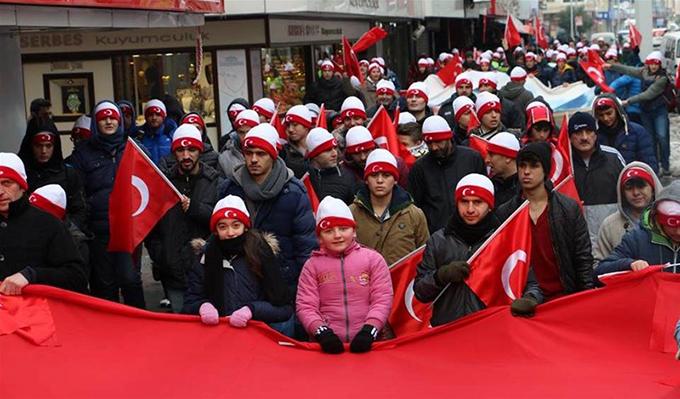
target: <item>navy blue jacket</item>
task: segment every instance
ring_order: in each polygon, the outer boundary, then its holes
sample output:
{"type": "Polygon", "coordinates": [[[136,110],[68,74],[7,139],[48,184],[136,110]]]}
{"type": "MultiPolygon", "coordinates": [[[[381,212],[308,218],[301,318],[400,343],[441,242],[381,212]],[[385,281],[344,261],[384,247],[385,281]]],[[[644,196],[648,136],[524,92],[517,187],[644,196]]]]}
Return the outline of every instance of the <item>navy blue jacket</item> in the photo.
{"type": "Polygon", "coordinates": [[[153,162],[158,165],[161,159],[171,153],[172,137],[177,125],[173,119],[166,117],[163,123],[158,129],[154,129],[148,126],[147,122],[139,128],[138,139],[148,151],[153,162]]]}

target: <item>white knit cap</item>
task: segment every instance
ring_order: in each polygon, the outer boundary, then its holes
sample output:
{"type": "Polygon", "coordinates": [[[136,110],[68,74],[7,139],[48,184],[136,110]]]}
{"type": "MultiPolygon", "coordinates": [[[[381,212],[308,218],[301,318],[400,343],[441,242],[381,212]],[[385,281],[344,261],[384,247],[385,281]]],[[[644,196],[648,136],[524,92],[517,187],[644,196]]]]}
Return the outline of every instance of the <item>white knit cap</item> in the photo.
{"type": "Polygon", "coordinates": [[[361,59],[360,61],[359,59],[359,65],[362,65],[368,67],[369,64],[370,66],[370,62],[369,61],[365,59],[361,59]]]}
{"type": "Polygon", "coordinates": [[[417,63],[419,67],[420,66],[427,67],[429,64],[426,58],[420,58],[417,63]]]}
{"type": "Polygon", "coordinates": [[[400,112],[399,117],[398,124],[400,125],[408,123],[416,123],[417,121],[415,117],[409,112],[400,112]]]}
{"type": "Polygon", "coordinates": [[[319,106],[317,104],[313,103],[307,103],[303,105],[309,110],[311,114],[313,119],[317,117],[318,117],[319,114],[321,110],[319,106]]]}
{"type": "Polygon", "coordinates": [[[427,57],[426,59],[429,65],[434,65],[435,63],[434,59],[430,57],[427,57]]]}
{"type": "Polygon", "coordinates": [[[42,210],[51,214],[62,221],[65,217],[67,204],[67,197],[63,188],[57,184],[49,184],[36,189],[29,197],[29,202],[34,206],[42,210]]]}
{"type": "Polygon", "coordinates": [[[273,101],[269,98],[265,97],[258,100],[253,104],[252,109],[259,114],[264,116],[268,119],[271,119],[276,111],[276,107],[273,101]]]}
{"type": "Polygon", "coordinates": [[[216,203],[210,221],[210,230],[215,232],[218,221],[225,218],[230,219],[236,219],[242,222],[246,227],[250,227],[251,224],[250,219],[250,215],[244,202],[240,197],[233,195],[228,195],[216,203]]]}
{"type": "Polygon", "coordinates": [[[385,172],[391,174],[397,181],[399,178],[399,172],[396,159],[388,150],[379,148],[372,151],[367,158],[364,170],[364,179],[366,179],[369,175],[380,172],[385,172]]]}
{"type": "Polygon", "coordinates": [[[287,124],[293,122],[298,123],[308,128],[312,128],[312,115],[308,108],[303,105],[295,105],[288,110],[284,119],[284,123],[287,124]]]}
{"type": "Polygon", "coordinates": [[[476,196],[480,198],[488,204],[492,209],[494,206],[494,186],[490,179],[486,176],[476,173],[472,173],[463,177],[456,186],[455,195],[456,203],[466,196],[476,196]]]}
{"type": "Polygon", "coordinates": [[[76,121],[74,125],[74,128],[90,131],[91,123],[91,119],[89,116],[85,115],[81,115],[76,121]]]}
{"type": "Polygon", "coordinates": [[[201,131],[192,124],[187,123],[181,125],[175,129],[173,135],[171,149],[173,152],[179,148],[186,147],[199,149],[199,151],[203,151],[204,147],[201,131]]]}
{"type": "Polygon", "coordinates": [[[27,190],[28,188],[26,171],[22,161],[15,153],[6,153],[0,152],[0,178],[6,178],[15,181],[22,189],[27,190]]]}
{"type": "Polygon", "coordinates": [[[476,112],[475,104],[473,102],[469,97],[465,96],[459,96],[453,101],[452,105],[454,113],[454,118],[457,122],[461,116],[470,111],[476,112]]]}
{"type": "Polygon", "coordinates": [[[535,60],[536,58],[536,54],[530,51],[525,54],[525,58],[530,58],[535,60]]]}
{"type": "Polygon", "coordinates": [[[346,146],[345,151],[347,154],[351,154],[375,149],[376,145],[370,132],[365,126],[355,126],[348,129],[345,139],[346,146]]]}
{"type": "Polygon", "coordinates": [[[310,130],[310,131],[306,137],[306,141],[307,151],[306,158],[312,159],[322,153],[337,147],[337,141],[332,134],[331,134],[324,128],[318,127],[310,130]]]}
{"type": "Polygon", "coordinates": [[[425,142],[433,142],[446,140],[450,140],[452,137],[452,132],[448,124],[444,118],[438,115],[434,115],[425,119],[422,128],[422,137],[425,142]]]}
{"type": "Polygon", "coordinates": [[[567,57],[564,53],[560,53],[556,56],[556,60],[559,61],[561,60],[566,61],[567,57]]]}
{"type": "Polygon", "coordinates": [[[376,83],[376,94],[385,94],[394,95],[394,94],[396,90],[394,83],[391,81],[383,79],[382,79],[376,83]]]}
{"type": "Polygon", "coordinates": [[[321,69],[323,70],[334,71],[335,67],[332,61],[325,59],[321,64],[321,69]]]}
{"type": "Polygon", "coordinates": [[[501,103],[499,97],[487,91],[478,94],[475,104],[477,114],[480,118],[487,113],[492,110],[497,110],[499,113],[501,109],[501,103]]]}
{"type": "Polygon", "coordinates": [[[384,68],[385,66],[385,62],[383,57],[375,57],[371,59],[371,62],[374,62],[378,64],[382,67],[384,68]]]}
{"type": "Polygon", "coordinates": [[[107,117],[111,117],[117,119],[119,122],[121,119],[119,108],[114,103],[107,101],[101,101],[96,107],[94,111],[95,119],[97,121],[103,120],[107,117]]]}
{"type": "Polygon", "coordinates": [[[228,115],[233,119],[235,119],[240,112],[246,109],[247,108],[243,105],[239,103],[232,103],[227,110],[228,115]]]}
{"type": "Polygon", "coordinates": [[[254,110],[246,109],[241,111],[240,111],[234,122],[235,127],[238,128],[243,126],[247,126],[254,127],[260,124],[259,114],[254,110]]]}
{"type": "Polygon", "coordinates": [[[577,52],[576,49],[570,47],[570,48],[567,49],[566,54],[569,55],[567,56],[576,55],[577,52]]]}
{"type": "Polygon", "coordinates": [[[656,64],[661,65],[663,58],[663,54],[659,51],[652,51],[645,59],[645,64],[649,64],[652,63],[656,64]]]}
{"type": "Polygon", "coordinates": [[[147,113],[152,112],[157,113],[165,117],[167,114],[166,108],[164,103],[160,100],[156,99],[152,99],[145,104],[144,109],[144,114],[147,115],[147,113]]]}
{"type": "Polygon", "coordinates": [[[438,59],[441,62],[453,57],[453,55],[445,52],[443,52],[439,54],[438,59]]]}
{"type": "Polygon", "coordinates": [[[609,49],[605,54],[605,59],[617,58],[618,56],[618,54],[616,50],[614,49],[609,49]]]}
{"type": "Polygon", "coordinates": [[[521,67],[517,66],[512,69],[510,74],[511,80],[516,81],[520,81],[525,79],[527,75],[526,71],[521,67]]]}
{"type": "Polygon", "coordinates": [[[358,98],[354,96],[349,96],[342,103],[340,112],[342,119],[349,118],[356,116],[366,118],[366,113],[364,105],[362,101],[358,98]]]}
{"type": "Polygon", "coordinates": [[[339,226],[355,227],[356,225],[350,209],[344,202],[331,196],[326,196],[319,204],[316,215],[316,228],[317,234],[324,230],[339,226]]]}
{"type": "Polygon", "coordinates": [[[278,156],[277,146],[279,141],[279,136],[277,130],[270,123],[262,123],[257,126],[253,127],[246,135],[243,142],[243,148],[258,148],[266,151],[275,160],[278,156]]]}
{"type": "Polygon", "coordinates": [[[519,150],[520,146],[518,139],[513,134],[506,132],[500,132],[492,137],[488,142],[487,147],[487,151],[491,153],[495,153],[501,155],[511,158],[516,158],[519,150]]]}
{"type": "Polygon", "coordinates": [[[381,73],[382,74],[384,74],[384,69],[378,64],[374,62],[369,64],[368,69],[369,72],[374,69],[378,69],[381,73]]]}
{"type": "Polygon", "coordinates": [[[408,88],[406,97],[417,96],[425,99],[427,103],[429,100],[429,96],[427,88],[424,82],[414,82],[408,88]]]}
{"type": "Polygon", "coordinates": [[[602,50],[601,49],[599,45],[595,43],[590,46],[590,49],[598,51],[602,50]]]}

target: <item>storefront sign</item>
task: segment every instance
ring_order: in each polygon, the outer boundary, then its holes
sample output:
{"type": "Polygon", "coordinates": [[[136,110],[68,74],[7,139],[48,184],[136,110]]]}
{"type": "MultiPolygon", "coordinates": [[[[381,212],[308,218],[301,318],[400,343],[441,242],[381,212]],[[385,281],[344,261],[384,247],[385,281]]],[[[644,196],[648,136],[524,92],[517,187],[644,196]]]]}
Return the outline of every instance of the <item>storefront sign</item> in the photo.
{"type": "MultiPolygon", "coordinates": [[[[20,34],[20,45],[22,54],[30,54],[72,52],[98,52],[128,50],[194,48],[196,43],[195,36],[198,31],[194,28],[171,28],[169,29],[138,29],[99,31],[58,31],[24,34],[20,34]]],[[[265,43],[264,21],[260,19],[242,20],[208,22],[201,30],[205,47],[225,45],[232,45],[265,43]]]]}
{"type": "MultiPolygon", "coordinates": [[[[118,0],[112,1],[90,0],[24,0],[20,2],[24,5],[57,6],[90,7],[97,8],[141,10],[150,10],[177,11],[193,13],[224,13],[224,7],[223,0],[118,0]]],[[[17,0],[0,0],[0,3],[12,3],[16,4],[17,0]]]]}
{"type": "Polygon", "coordinates": [[[284,19],[270,19],[270,25],[269,27],[271,43],[298,43],[302,42],[306,43],[340,41],[343,35],[347,36],[350,40],[357,39],[371,27],[367,21],[340,21],[318,20],[284,19]]]}
{"type": "Polygon", "coordinates": [[[427,6],[432,2],[458,2],[462,3],[462,0],[289,0],[285,1],[277,0],[265,0],[265,8],[268,13],[293,12],[307,13],[338,14],[350,14],[359,15],[363,17],[385,17],[408,18],[423,18],[423,6],[427,6]]]}

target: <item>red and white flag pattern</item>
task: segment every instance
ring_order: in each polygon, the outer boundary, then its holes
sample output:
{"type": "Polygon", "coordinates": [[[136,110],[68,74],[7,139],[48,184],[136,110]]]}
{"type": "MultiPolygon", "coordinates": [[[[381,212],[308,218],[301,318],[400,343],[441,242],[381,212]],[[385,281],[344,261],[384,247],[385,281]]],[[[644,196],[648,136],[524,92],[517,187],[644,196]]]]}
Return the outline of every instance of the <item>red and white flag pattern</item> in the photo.
{"type": "Polygon", "coordinates": [[[425,247],[422,246],[411,253],[391,266],[390,270],[393,286],[394,296],[392,308],[388,320],[390,325],[396,336],[400,337],[406,334],[427,330],[430,326],[430,321],[432,314],[432,308],[429,304],[418,301],[414,294],[414,285],[418,263],[419,265],[422,260],[425,247]]]}

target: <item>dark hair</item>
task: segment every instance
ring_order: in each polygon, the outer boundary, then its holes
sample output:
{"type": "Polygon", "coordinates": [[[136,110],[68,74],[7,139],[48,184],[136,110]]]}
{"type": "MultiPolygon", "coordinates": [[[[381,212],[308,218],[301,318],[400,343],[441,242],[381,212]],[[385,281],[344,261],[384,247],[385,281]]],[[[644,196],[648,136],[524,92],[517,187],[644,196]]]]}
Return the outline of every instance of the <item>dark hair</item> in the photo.
{"type": "Polygon", "coordinates": [[[400,135],[408,136],[415,142],[422,141],[422,129],[420,125],[416,122],[410,122],[398,125],[397,134],[400,135]]]}
{"type": "Polygon", "coordinates": [[[40,110],[40,108],[47,107],[51,107],[52,105],[50,101],[46,99],[42,98],[37,98],[33,100],[32,101],[30,105],[30,112],[33,113],[38,113],[40,110]]]}

